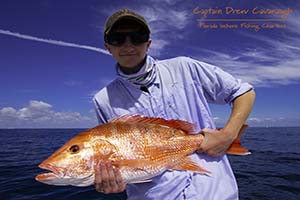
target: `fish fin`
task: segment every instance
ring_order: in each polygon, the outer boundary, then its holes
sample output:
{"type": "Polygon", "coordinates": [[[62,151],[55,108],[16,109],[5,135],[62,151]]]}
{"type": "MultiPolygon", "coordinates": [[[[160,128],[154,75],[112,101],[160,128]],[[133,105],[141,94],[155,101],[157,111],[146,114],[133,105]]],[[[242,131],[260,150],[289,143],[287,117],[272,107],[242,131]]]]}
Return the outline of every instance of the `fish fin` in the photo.
{"type": "Polygon", "coordinates": [[[211,172],[199,166],[188,157],[185,158],[178,164],[173,167],[172,167],[168,169],[176,170],[180,170],[191,171],[202,174],[207,174],[205,175],[211,174],[211,172]]]}
{"type": "Polygon", "coordinates": [[[245,130],[245,129],[249,126],[244,124],[240,130],[240,131],[237,138],[236,138],[228,149],[227,152],[227,154],[236,155],[248,155],[252,153],[249,150],[242,146],[241,142],[240,141],[241,136],[245,130]]]}
{"type": "Polygon", "coordinates": [[[134,123],[132,124],[139,123],[146,123],[153,124],[164,125],[173,128],[181,130],[187,133],[195,133],[195,125],[186,121],[178,120],[168,120],[161,118],[150,117],[141,115],[124,115],[122,116],[114,119],[110,122],[121,122],[134,123]]]}

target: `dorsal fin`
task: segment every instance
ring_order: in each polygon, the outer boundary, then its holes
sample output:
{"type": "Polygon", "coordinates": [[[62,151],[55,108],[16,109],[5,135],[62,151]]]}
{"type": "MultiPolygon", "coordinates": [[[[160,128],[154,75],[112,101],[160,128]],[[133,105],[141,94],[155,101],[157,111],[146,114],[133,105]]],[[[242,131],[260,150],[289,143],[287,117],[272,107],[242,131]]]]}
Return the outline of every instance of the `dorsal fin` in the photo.
{"type": "Polygon", "coordinates": [[[110,121],[112,122],[123,122],[135,124],[138,123],[142,123],[157,124],[166,126],[181,130],[187,133],[195,133],[195,125],[191,123],[185,121],[179,120],[168,120],[161,118],[150,117],[141,115],[125,115],[121,116],[110,121]]]}

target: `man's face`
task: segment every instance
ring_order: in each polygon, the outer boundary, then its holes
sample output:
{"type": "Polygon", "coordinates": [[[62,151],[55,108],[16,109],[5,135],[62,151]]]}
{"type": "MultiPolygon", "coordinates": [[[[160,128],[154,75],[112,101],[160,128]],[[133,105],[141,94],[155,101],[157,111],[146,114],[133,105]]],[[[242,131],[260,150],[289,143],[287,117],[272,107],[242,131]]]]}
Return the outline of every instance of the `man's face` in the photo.
{"type": "MultiPolygon", "coordinates": [[[[146,53],[148,50],[150,46],[151,42],[151,40],[138,44],[133,44],[129,36],[126,36],[126,40],[122,45],[118,45],[118,46],[105,43],[105,46],[112,55],[122,67],[127,68],[132,68],[132,69],[136,67],[142,62],[145,57],[146,53]]],[[[120,34],[128,33],[137,32],[138,28],[131,27],[131,28],[120,27],[115,30],[114,33],[122,33],[120,34]]]]}

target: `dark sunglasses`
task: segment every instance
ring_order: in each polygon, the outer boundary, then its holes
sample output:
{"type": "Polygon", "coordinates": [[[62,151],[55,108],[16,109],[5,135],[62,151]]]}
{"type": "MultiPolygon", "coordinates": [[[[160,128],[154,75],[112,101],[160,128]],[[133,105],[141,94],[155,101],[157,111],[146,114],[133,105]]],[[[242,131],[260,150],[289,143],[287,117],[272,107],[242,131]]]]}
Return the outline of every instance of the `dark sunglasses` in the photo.
{"type": "Polygon", "coordinates": [[[105,41],[109,44],[115,46],[122,46],[126,41],[127,36],[129,37],[132,44],[134,45],[138,45],[148,41],[149,39],[149,34],[144,32],[113,32],[115,33],[111,33],[106,36],[105,41]]]}

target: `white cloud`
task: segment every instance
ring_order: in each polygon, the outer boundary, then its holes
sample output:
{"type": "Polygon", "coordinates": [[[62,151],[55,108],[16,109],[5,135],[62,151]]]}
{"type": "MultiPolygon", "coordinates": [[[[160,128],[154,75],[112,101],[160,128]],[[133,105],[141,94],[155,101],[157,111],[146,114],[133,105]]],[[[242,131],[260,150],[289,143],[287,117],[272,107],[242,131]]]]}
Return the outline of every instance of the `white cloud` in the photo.
{"type": "Polygon", "coordinates": [[[72,47],[77,48],[89,50],[97,52],[108,55],[110,55],[110,54],[107,50],[90,46],[72,43],[61,41],[50,39],[45,39],[28,35],[23,34],[9,31],[10,30],[4,30],[0,29],[0,34],[7,35],[23,39],[40,42],[57,45],[60,46],[72,47]]]}
{"type": "Polygon", "coordinates": [[[155,56],[157,56],[161,54],[163,49],[168,45],[169,45],[169,42],[167,40],[159,39],[154,39],[156,40],[152,40],[151,47],[149,50],[149,54],[155,56]]]}
{"type": "Polygon", "coordinates": [[[90,112],[88,116],[84,116],[77,112],[58,112],[53,110],[53,106],[45,102],[41,101],[31,100],[28,105],[22,108],[18,109],[11,107],[3,107],[0,111],[0,128],[62,128],[75,127],[82,128],[95,126],[97,124],[95,114],[90,112]]]}
{"type": "Polygon", "coordinates": [[[280,117],[252,117],[247,120],[247,124],[251,126],[266,127],[271,127],[288,126],[299,126],[300,122],[300,118],[296,118],[280,117]]]}
{"type": "MultiPolygon", "coordinates": [[[[253,84],[257,87],[268,87],[276,85],[286,85],[300,82],[300,57],[295,57],[288,60],[284,59],[279,62],[276,61],[277,57],[272,58],[271,56],[264,58],[267,60],[273,60],[274,63],[264,64],[256,62],[252,60],[244,60],[243,52],[239,55],[222,54],[218,52],[210,52],[210,55],[202,58],[198,58],[199,60],[203,60],[218,66],[229,72],[239,78],[245,81],[253,84]]],[[[254,59],[264,57],[263,52],[262,54],[256,53],[256,56],[254,56],[254,59]]]]}
{"type": "Polygon", "coordinates": [[[7,117],[11,118],[15,116],[17,111],[13,108],[11,107],[5,107],[0,110],[0,114],[5,115],[7,117]]]}
{"type": "Polygon", "coordinates": [[[149,24],[151,31],[152,44],[150,50],[151,55],[158,56],[162,53],[166,46],[168,46],[172,41],[184,38],[187,33],[183,31],[190,22],[189,17],[189,10],[176,10],[173,6],[171,10],[168,4],[154,4],[150,6],[152,7],[146,6],[142,7],[137,10],[138,13],[142,13],[145,18],[149,24]]]}

